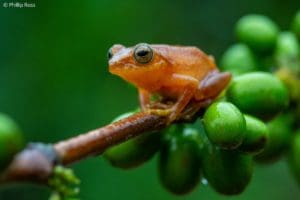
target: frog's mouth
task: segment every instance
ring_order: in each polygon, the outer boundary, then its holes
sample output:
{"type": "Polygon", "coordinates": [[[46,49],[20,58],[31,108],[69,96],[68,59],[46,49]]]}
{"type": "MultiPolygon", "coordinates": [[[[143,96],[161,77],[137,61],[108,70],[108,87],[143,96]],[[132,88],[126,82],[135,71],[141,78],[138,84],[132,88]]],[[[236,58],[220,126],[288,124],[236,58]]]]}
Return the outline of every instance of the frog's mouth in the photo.
{"type": "MultiPolygon", "coordinates": [[[[139,78],[143,77],[146,72],[145,73],[145,69],[140,69],[140,68],[130,64],[127,64],[123,65],[109,65],[109,72],[113,74],[121,77],[126,80],[130,82],[133,82],[136,78],[140,77],[139,78]]],[[[146,71],[148,71],[147,69],[146,71]]]]}
{"type": "Polygon", "coordinates": [[[134,73],[138,71],[138,68],[136,66],[126,63],[128,64],[118,63],[111,63],[110,61],[109,66],[109,72],[116,75],[120,76],[124,76],[128,74],[134,73]]]}
{"type": "Polygon", "coordinates": [[[156,67],[138,67],[134,65],[127,64],[122,66],[118,65],[110,65],[109,68],[109,72],[122,78],[123,79],[139,88],[147,89],[148,90],[153,90],[157,85],[157,81],[158,83],[160,78],[161,72],[152,69],[156,67]]]}

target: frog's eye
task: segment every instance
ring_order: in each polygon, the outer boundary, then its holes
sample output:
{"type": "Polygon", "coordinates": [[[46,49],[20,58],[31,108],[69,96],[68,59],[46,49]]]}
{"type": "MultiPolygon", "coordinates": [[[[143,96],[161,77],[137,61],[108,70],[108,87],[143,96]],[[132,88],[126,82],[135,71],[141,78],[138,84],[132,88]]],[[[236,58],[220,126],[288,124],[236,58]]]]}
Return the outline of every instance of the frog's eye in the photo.
{"type": "Polygon", "coordinates": [[[153,56],[153,51],[151,47],[148,44],[142,43],[140,44],[139,44],[135,47],[134,52],[134,57],[137,62],[143,64],[148,63],[152,60],[153,56]]]}
{"type": "Polygon", "coordinates": [[[110,48],[107,53],[108,60],[110,60],[113,56],[112,48],[110,48]]]}

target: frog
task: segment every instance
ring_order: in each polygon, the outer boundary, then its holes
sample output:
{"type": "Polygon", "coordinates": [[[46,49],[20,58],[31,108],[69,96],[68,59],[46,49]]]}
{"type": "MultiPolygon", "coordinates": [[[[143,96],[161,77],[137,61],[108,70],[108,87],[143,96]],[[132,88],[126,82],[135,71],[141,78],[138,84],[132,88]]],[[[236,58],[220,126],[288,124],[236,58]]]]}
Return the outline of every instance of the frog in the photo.
{"type": "Polygon", "coordinates": [[[108,64],[109,72],[122,78],[126,81],[134,85],[138,90],[140,106],[141,110],[153,114],[167,117],[167,123],[171,123],[176,120],[183,118],[189,119],[202,108],[206,107],[212,103],[226,87],[229,83],[232,75],[228,72],[220,72],[215,63],[213,56],[205,54],[202,50],[194,46],[187,46],[160,44],[154,44],[140,43],[134,46],[126,47],[120,44],[116,44],[111,47],[108,52],[108,64]],[[152,99],[153,96],[158,96],[159,100],[154,103],[152,99]]]}

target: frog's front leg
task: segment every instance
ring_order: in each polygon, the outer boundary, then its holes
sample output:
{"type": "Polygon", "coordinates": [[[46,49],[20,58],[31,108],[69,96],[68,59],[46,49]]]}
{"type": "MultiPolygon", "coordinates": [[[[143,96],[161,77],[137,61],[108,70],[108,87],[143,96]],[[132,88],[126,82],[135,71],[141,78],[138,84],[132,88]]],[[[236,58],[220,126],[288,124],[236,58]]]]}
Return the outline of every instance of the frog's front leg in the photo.
{"type": "Polygon", "coordinates": [[[150,93],[147,91],[143,89],[139,88],[138,90],[139,96],[140,107],[142,111],[146,110],[147,107],[150,103],[151,93],[150,93]]]}

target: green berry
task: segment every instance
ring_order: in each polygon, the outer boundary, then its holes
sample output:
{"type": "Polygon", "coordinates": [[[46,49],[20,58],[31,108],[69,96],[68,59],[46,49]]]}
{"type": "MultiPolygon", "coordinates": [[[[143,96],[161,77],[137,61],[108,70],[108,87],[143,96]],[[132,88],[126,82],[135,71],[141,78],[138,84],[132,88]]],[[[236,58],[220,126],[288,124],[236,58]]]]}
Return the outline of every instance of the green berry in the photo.
{"type": "Polygon", "coordinates": [[[299,54],[299,46],[296,35],[294,33],[290,32],[281,32],[277,40],[276,46],[275,55],[277,62],[279,65],[281,67],[286,66],[284,67],[289,67],[290,62],[292,62],[297,59],[297,58],[299,54]]]}
{"type": "Polygon", "coordinates": [[[258,162],[265,163],[275,161],[279,159],[282,154],[287,148],[289,144],[291,139],[292,133],[293,115],[289,113],[284,113],[267,123],[267,126],[269,130],[269,138],[268,138],[266,146],[262,152],[255,157],[258,162]]]}
{"type": "Polygon", "coordinates": [[[298,130],[294,136],[291,142],[291,143],[288,155],[288,161],[291,170],[299,184],[300,184],[300,156],[299,158],[300,152],[300,130],[298,130]]]}
{"type": "Polygon", "coordinates": [[[291,28],[294,33],[296,34],[299,39],[300,39],[300,9],[296,14],[293,20],[291,28]]]}
{"type": "Polygon", "coordinates": [[[223,148],[229,148],[231,149],[236,148],[242,143],[245,133],[245,129],[246,125],[244,117],[237,107],[230,103],[226,102],[218,102],[211,105],[206,111],[204,115],[203,122],[205,130],[206,130],[207,136],[212,143],[219,146],[223,148]]]}
{"type": "Polygon", "coordinates": [[[266,145],[268,137],[268,129],[265,123],[258,119],[248,115],[244,115],[246,122],[246,126],[245,137],[241,146],[239,146],[239,151],[252,154],[252,155],[260,153],[264,148],[266,145]]]}
{"type": "MultiPolygon", "coordinates": [[[[153,156],[158,150],[160,146],[161,135],[160,132],[148,132],[134,138],[130,139],[127,141],[112,147],[106,150],[103,154],[104,158],[110,162],[112,166],[125,169],[133,168],[139,166],[153,157],[153,156]]],[[[125,118],[135,113],[136,112],[128,112],[118,117],[112,121],[117,121],[121,119],[125,118]]]]}
{"type": "Polygon", "coordinates": [[[237,22],[236,27],[236,34],[238,39],[242,42],[248,45],[249,47],[258,52],[266,52],[270,51],[274,48],[278,34],[279,29],[275,23],[272,20],[265,16],[256,14],[250,14],[252,15],[247,15],[243,17],[237,22]]]}
{"type": "Polygon", "coordinates": [[[244,190],[250,181],[252,176],[253,171],[253,167],[252,156],[244,155],[236,151],[220,149],[212,147],[208,152],[204,158],[203,156],[202,164],[203,170],[203,174],[212,188],[213,188],[218,192],[222,194],[229,195],[234,195],[239,194],[244,191],[244,190]]]}
{"type": "Polygon", "coordinates": [[[8,116],[2,113],[0,113],[0,169],[3,169],[17,152],[23,147],[23,137],[21,131],[15,121],[8,116]]]}
{"type": "Polygon", "coordinates": [[[199,152],[199,148],[202,142],[199,132],[197,130],[190,128],[184,128],[172,128],[168,130],[166,134],[168,135],[164,140],[160,153],[159,162],[159,174],[160,180],[163,186],[169,191],[175,194],[185,194],[189,192],[196,187],[200,180],[200,167],[199,152]]]}
{"type": "Polygon", "coordinates": [[[263,118],[268,118],[272,117],[282,110],[288,105],[289,99],[288,91],[282,82],[275,76],[269,73],[261,72],[254,72],[239,76],[234,78],[227,91],[227,99],[238,107],[242,112],[263,118]]]}
{"type": "Polygon", "coordinates": [[[221,58],[221,62],[220,65],[222,70],[231,72],[233,75],[237,75],[257,70],[257,67],[255,57],[247,45],[243,44],[235,44],[228,48],[221,58]]]}

